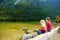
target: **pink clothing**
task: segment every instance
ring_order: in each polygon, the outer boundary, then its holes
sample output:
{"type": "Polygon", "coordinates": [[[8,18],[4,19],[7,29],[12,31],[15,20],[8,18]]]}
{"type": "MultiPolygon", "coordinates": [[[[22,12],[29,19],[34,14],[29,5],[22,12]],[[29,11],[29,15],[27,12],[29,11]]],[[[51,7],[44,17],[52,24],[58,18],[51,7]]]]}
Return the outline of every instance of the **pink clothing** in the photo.
{"type": "Polygon", "coordinates": [[[46,22],[47,31],[48,30],[50,30],[51,32],[52,26],[52,25],[50,21],[46,22]]]}

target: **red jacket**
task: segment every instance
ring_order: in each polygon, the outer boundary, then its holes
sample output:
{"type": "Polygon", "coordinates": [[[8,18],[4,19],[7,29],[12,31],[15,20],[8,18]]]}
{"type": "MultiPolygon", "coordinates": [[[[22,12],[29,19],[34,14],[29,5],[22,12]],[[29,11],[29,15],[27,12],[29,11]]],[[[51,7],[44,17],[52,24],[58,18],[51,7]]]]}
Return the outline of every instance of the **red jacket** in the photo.
{"type": "Polygon", "coordinates": [[[51,30],[52,29],[52,25],[50,21],[49,20],[46,24],[47,30],[51,30]]]}

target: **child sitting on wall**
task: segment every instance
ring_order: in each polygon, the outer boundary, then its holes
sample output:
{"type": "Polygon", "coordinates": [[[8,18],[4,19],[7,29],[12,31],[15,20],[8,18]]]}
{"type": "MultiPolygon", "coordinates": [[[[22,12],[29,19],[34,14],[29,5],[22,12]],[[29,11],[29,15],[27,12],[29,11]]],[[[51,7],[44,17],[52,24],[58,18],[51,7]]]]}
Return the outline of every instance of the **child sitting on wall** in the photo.
{"type": "Polygon", "coordinates": [[[39,29],[34,30],[35,33],[36,31],[38,35],[41,34],[45,33],[47,30],[46,25],[44,20],[41,20],[40,23],[41,25],[39,29]]]}

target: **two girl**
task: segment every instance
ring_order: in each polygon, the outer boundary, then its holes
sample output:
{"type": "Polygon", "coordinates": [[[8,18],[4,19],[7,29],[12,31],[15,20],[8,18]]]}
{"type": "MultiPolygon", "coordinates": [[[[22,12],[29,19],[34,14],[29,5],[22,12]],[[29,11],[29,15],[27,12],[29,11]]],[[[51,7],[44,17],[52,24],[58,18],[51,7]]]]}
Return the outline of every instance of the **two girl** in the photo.
{"type": "Polygon", "coordinates": [[[52,29],[52,23],[50,21],[50,17],[47,17],[46,20],[46,24],[44,20],[41,20],[40,23],[41,25],[39,29],[35,29],[34,32],[37,32],[38,36],[40,34],[42,34],[46,32],[50,32],[52,29]]]}

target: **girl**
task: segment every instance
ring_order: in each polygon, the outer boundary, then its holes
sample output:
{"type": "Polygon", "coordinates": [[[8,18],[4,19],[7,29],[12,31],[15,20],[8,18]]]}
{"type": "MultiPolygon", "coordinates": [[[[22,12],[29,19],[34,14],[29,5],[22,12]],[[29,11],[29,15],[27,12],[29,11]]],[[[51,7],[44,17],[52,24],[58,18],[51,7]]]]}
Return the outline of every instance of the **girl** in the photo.
{"type": "Polygon", "coordinates": [[[37,32],[38,35],[41,34],[45,33],[47,29],[46,26],[45,22],[46,21],[42,20],[40,22],[41,25],[39,29],[33,30],[36,32],[37,32]]]}
{"type": "Polygon", "coordinates": [[[42,20],[40,22],[41,25],[39,29],[42,33],[45,33],[47,29],[46,26],[45,22],[46,21],[42,20]]]}
{"type": "Polygon", "coordinates": [[[46,20],[46,24],[47,30],[49,33],[52,29],[52,23],[50,21],[50,17],[47,17],[46,20]]]}

